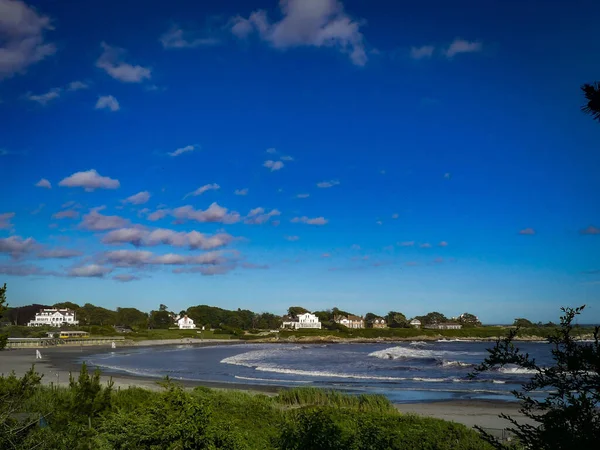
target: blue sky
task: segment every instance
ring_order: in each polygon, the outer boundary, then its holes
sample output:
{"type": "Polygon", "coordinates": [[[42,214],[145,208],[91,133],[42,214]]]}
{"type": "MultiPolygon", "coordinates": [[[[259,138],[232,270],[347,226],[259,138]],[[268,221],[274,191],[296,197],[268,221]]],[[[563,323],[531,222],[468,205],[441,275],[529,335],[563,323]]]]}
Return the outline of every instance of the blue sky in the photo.
{"type": "Polygon", "coordinates": [[[183,2],[88,1],[83,9],[70,2],[0,0],[0,186],[0,279],[8,282],[10,304],[73,302],[152,309],[163,302],[176,311],[198,303],[281,313],[292,304],[318,310],[335,306],[358,313],[398,310],[410,316],[437,310],[451,316],[469,310],[488,322],[508,322],[519,315],[545,321],[557,319],[560,306],[589,304],[583,322],[600,322],[600,178],[599,125],[579,111],[583,99],[578,86],[600,77],[600,43],[594,33],[600,6],[596,1],[508,2],[504,1],[428,1],[406,4],[325,0],[183,2]]]}

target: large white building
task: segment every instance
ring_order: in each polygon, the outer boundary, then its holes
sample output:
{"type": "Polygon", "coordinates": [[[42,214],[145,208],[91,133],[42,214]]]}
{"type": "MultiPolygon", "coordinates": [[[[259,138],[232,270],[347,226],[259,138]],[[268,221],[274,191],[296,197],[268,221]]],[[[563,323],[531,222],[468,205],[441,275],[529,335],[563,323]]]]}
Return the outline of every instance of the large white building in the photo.
{"type": "Polygon", "coordinates": [[[194,321],[191,319],[186,315],[183,315],[185,316],[181,317],[177,320],[177,324],[180,330],[181,329],[195,329],[196,327],[194,321]]]}
{"type": "Polygon", "coordinates": [[[48,308],[50,309],[42,309],[36,314],[34,319],[26,325],[31,327],[42,326],[48,326],[59,327],[65,325],[78,325],[80,321],[76,320],[76,311],[66,309],[48,308]]]}
{"type": "Polygon", "coordinates": [[[297,320],[288,321],[282,323],[282,328],[305,329],[321,329],[321,324],[318,318],[313,314],[309,313],[305,313],[298,316],[297,320]]]}
{"type": "Polygon", "coordinates": [[[334,321],[339,324],[346,326],[348,328],[359,329],[365,328],[364,320],[361,316],[349,315],[347,316],[338,316],[334,317],[334,321]]]}

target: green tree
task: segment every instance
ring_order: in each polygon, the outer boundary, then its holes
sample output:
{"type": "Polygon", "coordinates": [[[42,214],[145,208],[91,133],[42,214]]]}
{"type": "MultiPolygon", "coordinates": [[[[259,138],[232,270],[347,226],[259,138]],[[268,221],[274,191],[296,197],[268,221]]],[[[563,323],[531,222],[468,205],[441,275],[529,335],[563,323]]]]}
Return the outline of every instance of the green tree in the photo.
{"type": "MultiPolygon", "coordinates": [[[[7,285],[4,283],[3,287],[0,287],[0,318],[2,318],[3,314],[8,310],[8,306],[6,298],[7,285]]],[[[0,333],[0,351],[6,347],[8,336],[7,334],[0,333]]]]}
{"type": "MultiPolygon", "coordinates": [[[[493,349],[488,349],[489,355],[471,374],[472,379],[481,373],[510,363],[533,372],[533,377],[518,390],[513,391],[513,395],[521,402],[521,413],[540,424],[535,426],[521,423],[505,414],[500,415],[512,424],[511,429],[525,449],[546,450],[597,449],[600,439],[600,327],[595,327],[592,343],[579,342],[573,334],[572,320],[582,312],[585,306],[577,308],[562,308],[563,314],[560,321],[560,327],[547,337],[552,349],[553,364],[542,366],[527,354],[520,351],[513,341],[519,330],[511,330],[507,337],[497,341],[493,349]],[[533,393],[545,393],[545,398],[530,395],[533,393]]],[[[507,448],[493,437],[480,429],[485,439],[499,449],[507,448]]]]}
{"type": "Polygon", "coordinates": [[[148,321],[148,315],[145,313],[135,308],[117,308],[115,322],[116,320],[116,325],[133,327],[140,328],[146,328],[148,321]]]}
{"type": "Polygon", "coordinates": [[[457,322],[461,323],[464,327],[474,327],[481,326],[482,324],[480,320],[474,315],[466,312],[460,315],[457,322]]]}
{"type": "Polygon", "coordinates": [[[81,307],[77,304],[72,302],[61,302],[53,305],[54,308],[65,309],[69,309],[73,310],[77,312],[80,308],[81,307]]]}
{"type": "Polygon", "coordinates": [[[372,324],[375,319],[379,317],[376,314],[369,312],[365,315],[364,320],[365,318],[365,323],[369,325],[372,324]]]}
{"type": "Polygon", "coordinates": [[[159,311],[167,311],[168,309],[167,305],[161,304],[159,306],[159,311]]]}
{"type": "Polygon", "coordinates": [[[535,326],[530,320],[523,318],[516,318],[513,323],[513,326],[524,328],[534,327],[535,326]]]}
{"type": "Polygon", "coordinates": [[[409,322],[404,314],[396,311],[390,311],[385,318],[387,325],[391,328],[406,328],[410,327],[409,322]]]}
{"type": "Polygon", "coordinates": [[[581,88],[587,101],[581,108],[583,112],[592,116],[593,119],[600,121],[600,82],[597,81],[590,84],[584,84],[581,88]]]}
{"type": "Polygon", "coordinates": [[[417,316],[416,319],[420,320],[423,326],[424,325],[429,325],[443,323],[448,322],[448,320],[442,313],[436,312],[434,311],[429,313],[424,316],[417,316]]]}
{"type": "Polygon", "coordinates": [[[293,306],[288,308],[288,315],[293,318],[297,318],[299,315],[310,312],[310,311],[302,307],[298,306],[293,306]]]}
{"type": "Polygon", "coordinates": [[[168,329],[174,323],[169,312],[165,310],[154,311],[154,310],[150,312],[148,323],[149,328],[156,329],[168,329]]]}

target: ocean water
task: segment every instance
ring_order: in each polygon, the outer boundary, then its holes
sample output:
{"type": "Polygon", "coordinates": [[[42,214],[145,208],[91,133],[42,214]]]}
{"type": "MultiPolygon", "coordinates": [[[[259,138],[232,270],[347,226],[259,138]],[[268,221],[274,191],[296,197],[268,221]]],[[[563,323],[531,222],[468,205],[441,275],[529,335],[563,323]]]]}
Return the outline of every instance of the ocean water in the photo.
{"type": "MultiPolygon", "coordinates": [[[[527,370],[509,366],[481,374],[474,380],[467,380],[467,374],[484,359],[491,343],[456,341],[416,342],[397,343],[304,345],[298,344],[246,344],[202,347],[184,346],[157,348],[128,349],[86,357],[88,364],[102,368],[104,372],[123,372],[150,377],[161,378],[167,375],[174,379],[258,385],[327,387],[358,393],[380,393],[397,402],[431,401],[457,399],[483,399],[514,400],[510,391],[527,381],[531,375],[527,370]]],[[[541,366],[550,364],[550,347],[547,343],[517,343],[519,348],[533,356],[541,366]]]]}

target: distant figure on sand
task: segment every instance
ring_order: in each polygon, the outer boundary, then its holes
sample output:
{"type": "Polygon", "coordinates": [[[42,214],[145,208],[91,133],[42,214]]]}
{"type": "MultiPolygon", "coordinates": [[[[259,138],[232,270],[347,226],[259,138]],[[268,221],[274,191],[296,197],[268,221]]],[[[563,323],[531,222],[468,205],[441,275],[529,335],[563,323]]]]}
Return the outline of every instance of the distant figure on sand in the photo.
{"type": "Polygon", "coordinates": [[[111,345],[112,349],[115,349],[116,347],[116,343],[113,341],[111,345]]]}
{"type": "Polygon", "coordinates": [[[42,359],[42,356],[40,351],[38,350],[36,350],[36,359],[42,359]]]}

